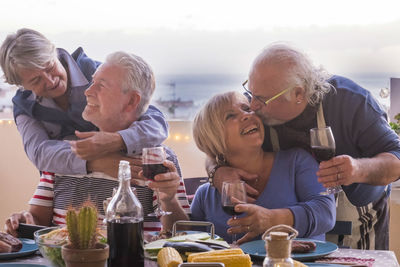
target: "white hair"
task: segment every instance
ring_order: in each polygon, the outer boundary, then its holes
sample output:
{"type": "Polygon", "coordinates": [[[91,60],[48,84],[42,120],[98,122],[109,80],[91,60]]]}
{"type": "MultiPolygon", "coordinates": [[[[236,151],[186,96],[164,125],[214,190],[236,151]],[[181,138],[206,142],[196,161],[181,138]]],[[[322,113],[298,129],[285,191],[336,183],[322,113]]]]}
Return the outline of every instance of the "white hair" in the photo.
{"type": "Polygon", "coordinates": [[[22,67],[33,69],[44,69],[48,67],[49,63],[57,57],[57,51],[54,45],[43,35],[35,30],[23,28],[14,33],[8,35],[0,47],[0,64],[4,74],[5,81],[10,84],[21,85],[21,78],[18,74],[18,69],[22,67]]]}
{"type": "Polygon", "coordinates": [[[147,109],[150,102],[151,97],[155,89],[155,80],[153,72],[150,66],[140,57],[133,54],[126,53],[126,52],[119,51],[109,54],[107,57],[105,63],[113,64],[118,66],[126,70],[126,75],[122,83],[122,90],[125,92],[132,90],[137,92],[141,97],[140,102],[137,109],[137,116],[140,117],[147,109]]]}
{"type": "MultiPolygon", "coordinates": [[[[285,44],[279,43],[274,43],[264,49],[256,58],[253,63],[251,71],[252,72],[256,66],[266,64],[283,64],[287,67],[286,82],[289,84],[301,86],[305,89],[307,99],[310,105],[317,105],[322,99],[324,95],[334,88],[327,80],[332,76],[322,67],[315,67],[307,56],[303,53],[285,44]]],[[[290,100],[290,95],[285,93],[285,97],[290,100]]]]}

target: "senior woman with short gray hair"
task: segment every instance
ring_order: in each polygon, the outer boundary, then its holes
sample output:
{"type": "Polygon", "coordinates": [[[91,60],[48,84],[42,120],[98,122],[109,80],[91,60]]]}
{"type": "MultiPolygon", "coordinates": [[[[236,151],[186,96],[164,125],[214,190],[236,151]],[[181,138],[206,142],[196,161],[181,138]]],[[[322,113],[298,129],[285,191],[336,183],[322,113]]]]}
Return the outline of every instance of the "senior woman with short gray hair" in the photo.
{"type": "Polygon", "coordinates": [[[258,237],[273,225],[284,224],[292,226],[299,232],[299,237],[304,237],[324,240],[326,232],[333,228],[336,215],[334,197],[319,195],[323,188],[316,178],[317,163],[309,153],[301,149],[297,148],[276,152],[265,152],[262,148],[264,137],[264,127],[261,119],[250,110],[250,104],[246,97],[236,91],[213,96],[197,115],[194,121],[193,128],[194,139],[199,149],[219,162],[251,173],[257,174],[258,178],[248,183],[255,188],[260,188],[261,192],[254,204],[237,204],[234,209],[238,213],[245,213],[232,220],[229,215],[224,213],[221,202],[221,196],[217,189],[208,183],[198,188],[191,206],[192,220],[210,221],[215,225],[216,233],[229,242],[233,233],[240,234],[239,244],[258,237]]]}

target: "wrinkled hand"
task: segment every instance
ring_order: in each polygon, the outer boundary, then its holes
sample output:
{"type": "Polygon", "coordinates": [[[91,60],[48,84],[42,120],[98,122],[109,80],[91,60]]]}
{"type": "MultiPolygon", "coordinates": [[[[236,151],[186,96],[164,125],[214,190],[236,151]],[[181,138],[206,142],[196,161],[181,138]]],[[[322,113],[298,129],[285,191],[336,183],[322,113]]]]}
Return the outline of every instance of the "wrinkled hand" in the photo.
{"type": "MultiPolygon", "coordinates": [[[[159,194],[160,201],[164,201],[167,202],[174,198],[181,181],[180,177],[173,162],[167,160],[162,164],[170,170],[165,173],[159,174],[154,177],[154,181],[148,179],[148,187],[154,190],[158,190],[159,194]]],[[[147,180],[143,175],[143,170],[139,174],[140,177],[147,180]]]]}
{"type": "Polygon", "coordinates": [[[360,168],[359,164],[357,160],[347,155],[341,155],[333,158],[327,161],[320,162],[318,173],[317,171],[318,182],[322,183],[324,187],[331,187],[339,185],[349,185],[357,182],[360,177],[360,168]]]}
{"type": "Polygon", "coordinates": [[[275,225],[273,222],[274,215],[274,211],[254,204],[239,204],[235,206],[235,212],[241,212],[246,213],[247,216],[241,218],[233,219],[232,218],[227,221],[227,224],[232,227],[228,229],[228,234],[236,234],[246,232],[246,234],[236,242],[240,244],[250,241],[259,235],[264,233],[266,230],[275,225]]]}
{"type": "Polygon", "coordinates": [[[34,225],[35,223],[33,217],[31,213],[27,211],[23,211],[19,213],[14,213],[6,220],[5,227],[4,227],[6,232],[16,237],[18,236],[17,230],[19,226],[19,223],[33,224],[34,225]]]}
{"type": "Polygon", "coordinates": [[[214,185],[220,193],[221,191],[222,193],[222,183],[228,181],[238,181],[242,180],[246,182],[245,187],[246,187],[247,197],[247,201],[250,203],[254,203],[259,195],[259,191],[247,184],[248,181],[250,181],[254,180],[258,178],[258,175],[249,173],[240,169],[225,166],[223,167],[219,167],[216,172],[214,176],[214,185]]]}
{"type": "MultiPolygon", "coordinates": [[[[102,172],[112,177],[117,178],[118,174],[119,164],[120,160],[124,160],[130,162],[132,179],[137,179],[139,177],[139,173],[142,169],[142,162],[141,157],[132,158],[124,156],[121,154],[116,152],[114,153],[110,153],[105,156],[87,162],[87,167],[88,171],[97,172],[102,172]]],[[[132,183],[133,180],[131,180],[131,185],[132,183]]]]}
{"type": "Polygon", "coordinates": [[[72,141],[68,141],[71,146],[71,150],[79,157],[85,160],[91,160],[102,157],[111,152],[115,152],[121,149],[124,143],[121,136],[117,133],[103,132],[83,132],[75,131],[76,136],[81,140],[72,141]]]}

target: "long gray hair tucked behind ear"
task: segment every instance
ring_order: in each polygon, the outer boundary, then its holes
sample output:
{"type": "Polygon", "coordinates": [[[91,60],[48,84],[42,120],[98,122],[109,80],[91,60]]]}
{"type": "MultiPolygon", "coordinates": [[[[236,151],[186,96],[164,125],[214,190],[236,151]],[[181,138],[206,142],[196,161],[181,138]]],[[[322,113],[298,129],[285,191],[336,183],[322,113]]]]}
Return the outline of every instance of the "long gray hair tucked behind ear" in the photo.
{"type": "Polygon", "coordinates": [[[327,80],[332,76],[324,70],[323,66],[318,68],[314,66],[309,58],[303,53],[283,43],[275,43],[266,47],[256,58],[253,63],[251,73],[256,66],[264,64],[285,64],[287,67],[287,72],[286,79],[288,84],[301,86],[305,89],[307,100],[310,105],[315,105],[321,102],[324,95],[334,88],[327,80]]]}

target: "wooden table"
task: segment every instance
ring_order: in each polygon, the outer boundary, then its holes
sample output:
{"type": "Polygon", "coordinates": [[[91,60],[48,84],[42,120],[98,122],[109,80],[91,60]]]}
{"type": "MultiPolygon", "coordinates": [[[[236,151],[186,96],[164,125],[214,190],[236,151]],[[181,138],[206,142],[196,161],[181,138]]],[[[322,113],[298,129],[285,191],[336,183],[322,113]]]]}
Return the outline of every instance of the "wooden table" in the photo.
{"type": "MultiPolygon", "coordinates": [[[[373,267],[398,267],[400,266],[393,251],[373,250],[344,249],[339,249],[328,256],[331,257],[346,257],[367,258],[371,258],[375,259],[373,267]]],[[[41,256],[39,252],[36,252],[34,255],[26,257],[9,260],[0,260],[0,263],[11,262],[17,263],[21,263],[40,264],[50,266],[49,262],[41,256]]],[[[146,259],[145,262],[145,267],[157,267],[157,262],[146,259]]],[[[262,262],[253,262],[253,267],[262,267],[262,262]]]]}

